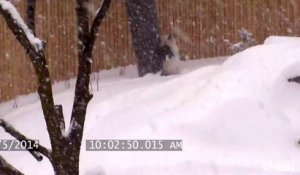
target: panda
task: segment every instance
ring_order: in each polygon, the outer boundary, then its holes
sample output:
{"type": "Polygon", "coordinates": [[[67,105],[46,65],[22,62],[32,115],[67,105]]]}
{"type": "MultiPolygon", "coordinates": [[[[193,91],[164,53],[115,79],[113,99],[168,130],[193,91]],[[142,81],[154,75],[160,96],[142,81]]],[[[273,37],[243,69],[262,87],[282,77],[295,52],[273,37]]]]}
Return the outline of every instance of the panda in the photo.
{"type": "Polygon", "coordinates": [[[170,75],[179,74],[180,72],[179,65],[181,61],[180,62],[180,57],[178,45],[177,45],[175,36],[171,35],[161,36],[160,51],[160,56],[163,60],[163,62],[161,76],[166,76],[170,75]]]}

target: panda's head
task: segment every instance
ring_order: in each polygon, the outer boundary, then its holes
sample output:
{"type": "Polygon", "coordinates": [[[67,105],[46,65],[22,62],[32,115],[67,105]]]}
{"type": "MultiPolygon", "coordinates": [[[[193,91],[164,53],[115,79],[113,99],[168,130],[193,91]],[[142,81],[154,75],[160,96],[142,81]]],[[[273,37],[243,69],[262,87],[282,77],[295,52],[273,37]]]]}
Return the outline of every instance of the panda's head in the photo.
{"type": "Polygon", "coordinates": [[[161,45],[166,45],[170,46],[176,44],[176,39],[175,35],[169,34],[171,35],[163,35],[161,38],[161,45]]]}

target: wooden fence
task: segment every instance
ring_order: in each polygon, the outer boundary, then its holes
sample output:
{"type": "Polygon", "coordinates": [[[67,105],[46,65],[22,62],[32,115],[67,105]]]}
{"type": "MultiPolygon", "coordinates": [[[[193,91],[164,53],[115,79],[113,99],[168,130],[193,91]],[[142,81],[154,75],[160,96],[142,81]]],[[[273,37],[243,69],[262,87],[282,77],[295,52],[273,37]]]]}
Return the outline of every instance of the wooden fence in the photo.
{"type": "MultiPolygon", "coordinates": [[[[228,44],[223,40],[228,40],[233,43],[238,42],[239,38],[237,31],[242,28],[252,32],[257,44],[261,43],[268,35],[288,35],[295,36],[299,34],[300,26],[298,9],[300,9],[300,4],[299,0],[184,0],[157,0],[157,7],[161,30],[161,34],[166,34],[175,33],[180,36],[179,44],[182,55],[184,59],[190,59],[212,57],[231,54],[228,44]]],[[[76,44],[76,31],[75,0],[37,0],[36,20],[37,32],[38,36],[47,42],[46,55],[49,63],[52,80],[57,81],[65,80],[75,76],[77,71],[76,44]]],[[[128,25],[125,4],[125,0],[113,0],[112,6],[100,30],[100,33],[95,45],[93,68],[94,71],[135,63],[135,59],[131,42],[130,30],[128,25]]],[[[30,93],[36,90],[36,82],[33,70],[23,48],[22,48],[6,25],[3,18],[0,16],[0,102],[15,98],[17,95],[30,93]]],[[[12,0],[21,14],[25,19],[26,0],[12,0]]],[[[88,6],[92,16],[99,4],[99,0],[93,0],[88,6]]]]}

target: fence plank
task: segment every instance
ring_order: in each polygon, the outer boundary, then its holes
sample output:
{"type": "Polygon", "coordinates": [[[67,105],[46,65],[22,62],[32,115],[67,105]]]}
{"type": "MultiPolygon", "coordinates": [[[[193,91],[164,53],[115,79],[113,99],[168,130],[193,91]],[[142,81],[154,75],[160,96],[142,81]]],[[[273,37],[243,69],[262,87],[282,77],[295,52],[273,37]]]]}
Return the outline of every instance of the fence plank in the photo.
{"type": "MultiPolygon", "coordinates": [[[[181,38],[178,42],[183,59],[190,59],[211,57],[231,54],[229,47],[223,40],[227,39],[232,43],[239,42],[239,37],[237,31],[242,27],[252,32],[257,43],[262,43],[265,38],[269,35],[287,35],[296,36],[299,34],[300,26],[299,10],[300,4],[297,0],[244,0],[203,0],[199,1],[189,0],[185,1],[179,0],[156,0],[159,19],[162,34],[170,34],[179,29],[184,35],[189,37],[190,41],[185,41],[181,38]]],[[[46,54],[50,69],[52,80],[57,81],[66,80],[76,75],[77,69],[76,17],[75,9],[76,5],[74,1],[68,0],[63,1],[57,0],[37,1],[36,23],[38,36],[47,41],[47,45],[46,54]]],[[[118,0],[112,2],[111,8],[100,29],[100,34],[95,45],[93,71],[119,66],[123,66],[135,63],[133,48],[131,44],[132,39],[130,33],[125,5],[125,0],[118,0]]],[[[0,16],[0,102],[15,98],[17,95],[30,93],[36,89],[35,76],[32,68],[24,50],[16,40],[5,24],[4,19],[0,16]]],[[[26,1],[12,0],[24,18],[26,10],[26,1]]],[[[102,1],[92,0],[88,6],[91,20],[96,9],[102,1]]]]}

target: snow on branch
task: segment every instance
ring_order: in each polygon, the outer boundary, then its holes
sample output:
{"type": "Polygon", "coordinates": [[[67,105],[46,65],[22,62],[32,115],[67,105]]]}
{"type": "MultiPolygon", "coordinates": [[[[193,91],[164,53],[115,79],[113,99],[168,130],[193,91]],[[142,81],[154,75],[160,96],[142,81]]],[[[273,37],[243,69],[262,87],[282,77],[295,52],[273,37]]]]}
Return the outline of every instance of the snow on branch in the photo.
{"type": "Polygon", "coordinates": [[[35,37],[31,32],[31,31],[21,18],[15,7],[7,0],[0,0],[0,14],[2,14],[8,26],[15,36],[20,43],[27,51],[29,55],[37,76],[38,86],[38,92],[40,99],[43,111],[44,116],[49,134],[52,147],[54,146],[57,141],[57,138],[60,138],[62,135],[60,126],[60,122],[62,114],[57,115],[55,112],[55,109],[49,71],[47,67],[47,62],[45,58],[44,49],[44,42],[35,37]]]}
{"type": "MultiPolygon", "coordinates": [[[[14,24],[18,26],[22,31],[26,36],[28,40],[37,53],[38,52],[41,50],[43,50],[43,41],[36,37],[34,35],[25,23],[16,9],[12,3],[8,0],[0,0],[0,13],[3,13],[11,18],[12,18],[14,24]]],[[[21,31],[17,31],[20,32],[22,32],[21,31]]],[[[15,30],[14,33],[16,32],[15,30]]]]}

